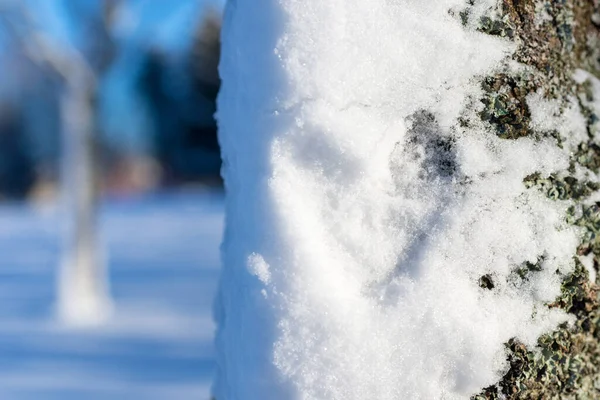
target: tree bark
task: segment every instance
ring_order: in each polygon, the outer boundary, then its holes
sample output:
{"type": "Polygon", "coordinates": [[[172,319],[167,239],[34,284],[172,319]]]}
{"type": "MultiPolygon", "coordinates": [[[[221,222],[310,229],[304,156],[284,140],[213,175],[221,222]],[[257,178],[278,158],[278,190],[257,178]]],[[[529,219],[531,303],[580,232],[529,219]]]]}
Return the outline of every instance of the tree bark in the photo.
{"type": "MultiPolygon", "coordinates": [[[[593,268],[597,273],[600,262],[600,204],[589,199],[598,190],[597,175],[600,165],[600,124],[593,104],[599,94],[592,90],[593,76],[600,79],[600,3],[596,0],[503,0],[499,15],[471,20],[469,10],[475,3],[471,0],[471,4],[459,13],[463,23],[475,25],[483,32],[508,38],[518,46],[512,59],[527,66],[527,73],[505,72],[484,78],[482,85],[486,95],[481,100],[485,106],[479,117],[490,124],[497,135],[510,141],[526,136],[555,138],[557,146],[562,146],[564,132],[535,130],[526,98],[533,93],[542,93],[545,99],[557,101],[561,104],[560,113],[564,113],[571,98],[576,100],[578,111],[585,120],[588,140],[580,143],[577,152],[571,155],[570,168],[562,173],[551,176],[531,175],[523,183],[532,190],[542,190],[552,201],[569,201],[573,204],[568,213],[569,222],[581,228],[581,243],[575,256],[576,270],[564,278],[561,297],[546,306],[561,309],[571,314],[575,321],[572,325],[564,324],[554,331],[539,338],[537,349],[528,348],[514,338],[505,344],[510,368],[496,385],[487,388],[471,399],[600,399],[600,315],[598,299],[599,281],[590,279],[590,274],[580,261],[580,257],[593,258],[593,268]],[[590,74],[590,78],[575,78],[579,69],[590,74]],[[584,172],[585,178],[574,176],[576,170],[584,172]]],[[[536,271],[536,265],[524,265],[518,272],[522,279],[536,271]]]]}

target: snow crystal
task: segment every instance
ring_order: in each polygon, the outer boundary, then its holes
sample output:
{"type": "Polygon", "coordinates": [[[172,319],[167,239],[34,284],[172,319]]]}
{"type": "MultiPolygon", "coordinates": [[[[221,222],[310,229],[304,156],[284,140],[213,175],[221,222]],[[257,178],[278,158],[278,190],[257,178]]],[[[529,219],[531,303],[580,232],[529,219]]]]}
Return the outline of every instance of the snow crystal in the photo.
{"type": "Polygon", "coordinates": [[[463,1],[379,0],[229,0],[225,15],[221,72],[223,79],[218,115],[227,192],[227,224],[223,246],[224,267],[216,309],[219,370],[214,389],[217,400],[260,399],[359,399],[463,399],[498,380],[506,369],[504,343],[513,336],[530,345],[568,316],[542,306],[560,293],[560,279],[555,270],[570,271],[579,236],[563,219],[567,204],[552,201],[523,185],[523,178],[537,171],[545,175],[568,168],[568,155],[548,140],[501,140],[483,124],[463,133],[452,128],[471,97],[481,95],[476,77],[491,73],[514,48],[508,42],[466,29],[448,12],[464,5],[463,1]],[[520,282],[511,281],[511,273],[525,262],[540,263],[541,271],[520,282]],[[493,283],[493,289],[483,289],[478,283],[483,275],[493,283]]]}
{"type": "Polygon", "coordinates": [[[270,282],[270,276],[269,267],[261,256],[256,254],[252,254],[248,259],[248,266],[252,274],[259,278],[261,282],[268,285],[270,282]]]}

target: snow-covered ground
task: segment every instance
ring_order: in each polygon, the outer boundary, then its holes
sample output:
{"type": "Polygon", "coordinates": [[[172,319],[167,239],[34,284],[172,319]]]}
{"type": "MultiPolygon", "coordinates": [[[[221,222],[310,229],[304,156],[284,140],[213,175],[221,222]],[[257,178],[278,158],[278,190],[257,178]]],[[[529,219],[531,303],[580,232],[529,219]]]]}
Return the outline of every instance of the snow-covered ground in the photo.
{"type": "Polygon", "coordinates": [[[60,251],[59,219],[55,211],[18,205],[0,206],[0,399],[208,399],[215,365],[213,343],[212,301],[216,288],[219,269],[219,248],[223,220],[222,193],[196,193],[158,195],[144,199],[108,202],[102,214],[102,231],[109,253],[111,289],[116,305],[114,317],[106,326],[87,330],[73,330],[60,325],[54,317],[55,281],[60,251]]]}

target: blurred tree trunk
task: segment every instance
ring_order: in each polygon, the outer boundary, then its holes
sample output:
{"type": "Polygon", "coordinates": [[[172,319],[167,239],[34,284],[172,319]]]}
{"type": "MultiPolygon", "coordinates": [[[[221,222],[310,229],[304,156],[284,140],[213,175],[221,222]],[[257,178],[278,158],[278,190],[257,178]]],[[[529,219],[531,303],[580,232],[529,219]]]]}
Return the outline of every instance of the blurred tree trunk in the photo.
{"type": "Polygon", "coordinates": [[[16,5],[3,10],[3,17],[14,39],[28,56],[42,71],[59,76],[62,84],[61,103],[61,122],[63,149],[61,179],[67,223],[66,240],[58,283],[58,312],[66,322],[76,324],[95,324],[105,319],[111,311],[111,305],[102,247],[98,241],[97,204],[100,186],[99,139],[100,126],[97,114],[98,87],[103,76],[110,66],[115,56],[115,45],[111,38],[110,27],[116,8],[120,5],[120,0],[105,0],[102,4],[100,15],[87,14],[80,9],[82,2],[68,2],[67,10],[75,20],[85,17],[87,48],[82,50],[55,42],[44,32],[37,29],[26,5],[16,5]]]}
{"type": "MultiPolygon", "coordinates": [[[[569,222],[580,227],[582,236],[576,259],[576,270],[563,281],[561,297],[548,306],[562,309],[574,317],[574,326],[561,325],[558,329],[539,338],[537,349],[528,348],[513,338],[506,344],[507,356],[510,368],[499,383],[484,390],[472,399],[574,399],[600,399],[600,313],[598,299],[598,279],[591,281],[589,273],[577,257],[593,258],[593,268],[597,272],[600,260],[600,203],[594,203],[590,198],[598,189],[597,176],[600,166],[600,131],[598,103],[600,92],[594,92],[592,81],[600,76],[600,4],[598,0],[503,0],[500,12],[475,19],[471,17],[470,7],[476,5],[476,0],[468,0],[470,5],[460,12],[461,22],[487,34],[505,37],[514,42],[517,47],[512,59],[529,67],[519,73],[509,69],[483,79],[484,109],[479,115],[499,137],[509,140],[517,140],[522,137],[553,138],[561,148],[565,133],[557,130],[540,132],[531,124],[531,112],[525,97],[533,93],[542,93],[544,98],[561,103],[560,118],[567,118],[562,114],[573,102],[586,124],[587,138],[571,156],[571,167],[563,173],[547,177],[536,174],[525,179],[524,184],[532,190],[541,190],[553,201],[571,201],[573,205],[568,212],[569,222]],[[578,78],[573,78],[578,70],[587,71],[578,78]],[[589,177],[589,181],[582,182],[582,176],[589,177]],[[584,171],[575,177],[575,170],[584,171]]],[[[532,267],[527,273],[536,273],[532,267]]]]}
{"type": "Polygon", "coordinates": [[[59,282],[59,311],[63,319],[70,323],[81,324],[96,323],[106,318],[111,308],[108,292],[103,247],[98,243],[97,208],[100,177],[98,158],[96,111],[95,99],[96,95],[95,80],[85,67],[67,77],[61,101],[63,136],[63,151],[62,182],[65,199],[65,205],[68,221],[67,234],[59,282]]]}
{"type": "MultiPolygon", "coordinates": [[[[108,286],[104,248],[99,241],[97,217],[98,202],[102,176],[99,157],[100,152],[98,135],[101,131],[97,109],[98,87],[115,56],[115,45],[110,36],[110,27],[115,9],[119,4],[119,0],[108,0],[103,2],[102,13],[95,19],[88,21],[88,25],[92,52],[86,56],[74,50],[68,52],[74,55],[68,62],[67,74],[63,70],[64,88],[61,105],[63,134],[63,156],[62,181],[68,218],[67,240],[59,283],[59,312],[67,322],[77,324],[93,324],[105,320],[112,310],[108,286]]],[[[77,16],[77,7],[73,7],[72,13],[77,16]]]]}

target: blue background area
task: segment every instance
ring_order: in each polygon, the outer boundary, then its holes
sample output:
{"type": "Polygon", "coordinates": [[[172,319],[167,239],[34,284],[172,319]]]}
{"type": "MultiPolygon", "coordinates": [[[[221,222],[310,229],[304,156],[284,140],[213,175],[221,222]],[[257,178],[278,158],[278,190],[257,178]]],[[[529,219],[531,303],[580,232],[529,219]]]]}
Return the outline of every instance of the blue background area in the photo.
{"type": "MultiPolygon", "coordinates": [[[[220,12],[224,4],[224,0],[126,0],[117,13],[111,36],[116,39],[117,49],[117,57],[107,74],[106,81],[102,83],[101,116],[105,136],[109,143],[127,152],[148,152],[148,133],[152,128],[146,109],[135,90],[135,79],[143,61],[144,51],[155,48],[166,54],[172,64],[177,64],[190,48],[193,32],[204,13],[212,10],[220,12]]],[[[97,14],[101,12],[101,1],[93,0],[24,0],[23,2],[36,25],[42,32],[46,33],[59,44],[65,44],[80,50],[85,46],[86,13],[97,14]]],[[[10,82],[0,82],[0,97],[21,96],[21,87],[11,87],[10,82]]],[[[42,121],[46,118],[41,110],[35,119],[42,121]]],[[[3,46],[2,29],[0,25],[0,54],[3,46]]],[[[0,61],[0,73],[2,73],[2,66],[0,61]]]]}
{"type": "Polygon", "coordinates": [[[155,195],[142,199],[106,203],[101,215],[102,235],[105,242],[116,313],[104,326],[84,330],[63,326],[54,316],[55,283],[60,257],[60,215],[54,209],[37,209],[22,205],[0,206],[0,376],[0,399],[208,399],[214,367],[212,306],[219,270],[219,250],[223,220],[223,194],[219,192],[188,192],[155,195]]]}

